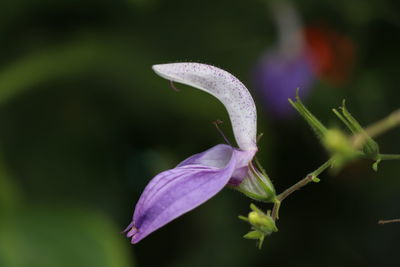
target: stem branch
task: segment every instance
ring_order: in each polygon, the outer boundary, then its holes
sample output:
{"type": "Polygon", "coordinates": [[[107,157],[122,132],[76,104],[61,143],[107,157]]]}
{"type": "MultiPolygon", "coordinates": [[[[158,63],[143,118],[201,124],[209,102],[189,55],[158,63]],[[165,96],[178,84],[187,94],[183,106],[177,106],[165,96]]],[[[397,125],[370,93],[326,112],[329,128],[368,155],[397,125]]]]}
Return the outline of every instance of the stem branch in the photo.
{"type": "Polygon", "coordinates": [[[400,154],[381,154],[379,155],[381,160],[396,160],[400,159],[400,154]]]}
{"type": "Polygon", "coordinates": [[[400,219],[392,219],[390,220],[380,220],[379,219],[378,224],[382,224],[383,226],[383,224],[394,223],[399,223],[400,221],[400,219]]]}
{"type": "Polygon", "coordinates": [[[369,136],[374,137],[372,136],[377,136],[395,127],[400,125],[400,109],[393,112],[388,116],[366,128],[365,130],[369,136]]]}
{"type": "Polygon", "coordinates": [[[388,116],[373,124],[365,128],[365,132],[361,134],[358,134],[353,137],[353,143],[356,148],[362,147],[362,146],[366,140],[366,136],[372,137],[370,138],[376,137],[386,132],[391,129],[396,127],[400,125],[400,109],[393,112],[388,116]]]}
{"type": "Polygon", "coordinates": [[[311,182],[319,182],[319,179],[316,177],[319,175],[325,170],[331,166],[334,160],[333,156],[332,158],[331,158],[320,166],[319,168],[312,172],[292,186],[285,190],[280,194],[277,196],[277,200],[274,204],[271,217],[275,220],[279,218],[279,209],[282,201],[285,199],[294,192],[298,190],[311,182]]]}

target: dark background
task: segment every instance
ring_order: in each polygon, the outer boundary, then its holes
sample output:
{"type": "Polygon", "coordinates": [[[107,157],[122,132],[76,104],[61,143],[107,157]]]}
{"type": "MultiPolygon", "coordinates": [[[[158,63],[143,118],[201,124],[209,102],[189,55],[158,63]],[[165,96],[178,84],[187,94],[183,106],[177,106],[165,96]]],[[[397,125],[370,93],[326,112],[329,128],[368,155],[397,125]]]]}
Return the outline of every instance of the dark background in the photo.
{"type": "MultiPolygon", "coordinates": [[[[0,5],[0,266],[67,266],[116,266],[192,266],[399,266],[400,224],[377,225],[378,219],[400,218],[400,163],[395,161],[381,163],[379,173],[373,172],[370,161],[356,161],[337,175],[323,174],[321,183],[308,186],[288,198],[282,207],[278,224],[279,231],[266,239],[262,250],[256,249],[254,242],[241,239],[250,227],[237,219],[237,214],[247,215],[250,200],[227,188],[205,204],[164,227],[134,246],[120,232],[129,224],[135,204],[148,181],[160,171],[171,168],[185,158],[223,141],[211,122],[217,119],[225,121],[222,127],[229,139],[233,140],[229,120],[223,106],[211,96],[182,85],[177,85],[181,90],[178,94],[169,88],[168,82],[155,75],[150,68],[154,64],[184,61],[196,61],[216,65],[231,72],[247,85],[255,99],[258,110],[258,132],[264,132],[260,145],[259,158],[280,192],[320,165],[328,157],[308,126],[294,113],[286,118],[275,118],[253,87],[252,70],[262,54],[276,43],[277,35],[268,1],[243,1],[117,0],[113,1],[65,0],[4,0],[0,5]]],[[[339,125],[330,109],[340,105],[343,98],[347,99],[348,107],[363,125],[368,125],[399,108],[400,2],[385,0],[329,0],[325,1],[304,0],[293,2],[306,25],[321,25],[346,36],[353,41],[356,52],[354,67],[345,82],[336,84],[317,78],[305,102],[316,115],[330,126],[339,125]]],[[[377,139],[384,153],[400,153],[399,128],[377,139]]]]}

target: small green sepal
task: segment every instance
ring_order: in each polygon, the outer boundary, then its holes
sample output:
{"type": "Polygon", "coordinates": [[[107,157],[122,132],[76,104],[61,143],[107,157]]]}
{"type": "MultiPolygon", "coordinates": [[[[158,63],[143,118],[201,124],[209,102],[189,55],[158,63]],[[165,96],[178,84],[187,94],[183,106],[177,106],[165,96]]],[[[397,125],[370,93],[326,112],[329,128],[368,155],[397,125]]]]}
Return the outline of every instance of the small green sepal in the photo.
{"type": "Polygon", "coordinates": [[[378,170],[378,166],[381,161],[381,158],[379,158],[372,164],[372,168],[376,173],[378,170]]]}
{"type": "Polygon", "coordinates": [[[243,238],[248,239],[261,239],[263,236],[263,234],[258,231],[251,231],[249,232],[243,236],[243,238]]]}
{"type": "Polygon", "coordinates": [[[239,219],[244,221],[249,222],[248,218],[244,216],[240,215],[238,217],[239,219]]]}
{"type": "Polygon", "coordinates": [[[315,183],[319,183],[321,181],[318,177],[314,176],[312,176],[311,180],[315,183]]]}

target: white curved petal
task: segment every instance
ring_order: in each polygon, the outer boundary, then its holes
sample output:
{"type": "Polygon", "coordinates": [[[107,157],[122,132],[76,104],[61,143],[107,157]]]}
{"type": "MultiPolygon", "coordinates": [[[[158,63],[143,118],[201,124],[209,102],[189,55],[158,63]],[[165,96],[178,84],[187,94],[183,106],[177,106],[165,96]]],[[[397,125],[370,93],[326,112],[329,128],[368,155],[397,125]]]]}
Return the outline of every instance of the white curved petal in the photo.
{"type": "Polygon", "coordinates": [[[153,65],[153,70],[162,77],[169,80],[189,85],[204,91],[212,95],[221,101],[227,109],[232,125],[235,138],[240,148],[244,150],[256,150],[256,110],[254,102],[248,90],[236,77],[225,71],[216,67],[209,65],[197,63],[172,63],[168,64],[153,65]]]}

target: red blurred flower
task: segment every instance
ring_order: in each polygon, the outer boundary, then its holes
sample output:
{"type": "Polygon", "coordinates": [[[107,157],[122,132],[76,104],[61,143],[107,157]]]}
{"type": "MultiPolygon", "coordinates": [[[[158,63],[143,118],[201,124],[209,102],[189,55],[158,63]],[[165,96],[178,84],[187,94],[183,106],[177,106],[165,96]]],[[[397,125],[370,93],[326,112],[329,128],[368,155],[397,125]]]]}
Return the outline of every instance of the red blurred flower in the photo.
{"type": "Polygon", "coordinates": [[[313,70],[319,78],[335,85],[340,85],[347,81],[353,69],[355,61],[355,46],[352,40],[348,37],[331,29],[324,27],[308,26],[303,29],[306,42],[308,55],[312,65],[313,70]]]}

